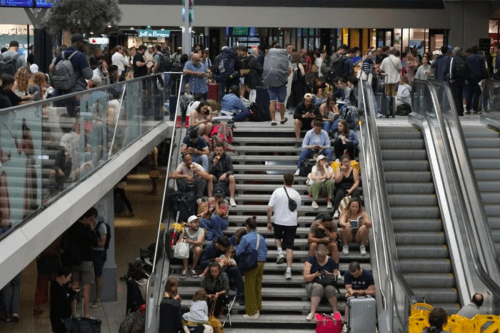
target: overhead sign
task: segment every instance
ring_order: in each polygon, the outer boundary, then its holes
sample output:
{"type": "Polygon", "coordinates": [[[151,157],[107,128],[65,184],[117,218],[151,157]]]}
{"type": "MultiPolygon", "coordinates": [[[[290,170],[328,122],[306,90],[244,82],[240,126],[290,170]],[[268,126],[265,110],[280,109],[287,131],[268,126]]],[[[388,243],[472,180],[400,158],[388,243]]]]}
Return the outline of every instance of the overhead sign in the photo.
{"type": "Polygon", "coordinates": [[[55,4],[59,2],[59,0],[36,0],[35,5],[36,3],[36,7],[41,8],[50,8],[54,6],[55,4]]]}
{"type": "Polygon", "coordinates": [[[90,38],[89,41],[90,44],[102,45],[106,45],[109,44],[109,38],[104,38],[104,37],[102,38],[90,38]]]}
{"type": "Polygon", "coordinates": [[[138,30],[138,36],[141,37],[158,37],[169,38],[170,36],[170,31],[168,30],[138,30]]]}
{"type": "Polygon", "coordinates": [[[247,27],[234,27],[233,30],[233,36],[248,36],[249,32],[249,28],[247,27]]]}
{"type": "Polygon", "coordinates": [[[34,5],[34,1],[32,0],[0,0],[0,7],[33,7],[34,5]]]}

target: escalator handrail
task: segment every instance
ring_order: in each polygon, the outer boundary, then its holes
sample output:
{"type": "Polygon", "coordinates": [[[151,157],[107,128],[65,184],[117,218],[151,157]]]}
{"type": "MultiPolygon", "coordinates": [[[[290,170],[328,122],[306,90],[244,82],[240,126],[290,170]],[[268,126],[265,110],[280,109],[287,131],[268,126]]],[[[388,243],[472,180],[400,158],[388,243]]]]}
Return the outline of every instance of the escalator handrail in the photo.
{"type": "MultiPolygon", "coordinates": [[[[450,138],[450,133],[447,129],[448,121],[445,122],[445,118],[439,102],[436,86],[444,88],[450,105],[452,109],[451,116],[456,124],[460,124],[457,113],[455,112],[456,108],[451,90],[448,84],[434,80],[415,80],[414,82],[418,84],[426,85],[429,89],[433,97],[435,116],[438,122],[439,128],[442,134],[443,145],[450,161],[454,161],[450,167],[451,176],[454,178],[456,183],[461,184],[460,179],[466,179],[463,177],[471,177],[475,186],[465,191],[457,191],[459,195],[459,203],[465,216],[463,219],[466,233],[467,242],[472,255],[473,264],[477,274],[483,284],[500,300],[500,286],[492,279],[483,265],[481,258],[481,251],[478,244],[474,239],[474,234],[473,229],[478,229],[473,222],[468,218],[467,211],[471,212],[476,223],[488,224],[484,209],[484,205],[471,205],[471,201],[464,198],[475,198],[480,203],[482,203],[469,156],[461,126],[455,126],[459,136],[450,138]],[[460,145],[464,155],[453,154],[452,148],[460,145]],[[457,171],[463,166],[467,174],[457,171]],[[455,162],[454,156],[462,159],[455,162]],[[462,163],[458,167],[456,163],[462,163]]],[[[429,114],[421,115],[428,121],[429,114]]],[[[412,93],[412,100],[415,93],[415,89],[412,93]]],[[[482,236],[488,237],[488,234],[482,236]]]]}
{"type": "MultiPolygon", "coordinates": [[[[163,191],[163,198],[161,206],[160,217],[158,225],[158,230],[156,240],[156,244],[155,253],[153,261],[152,273],[148,279],[146,290],[146,314],[145,318],[146,322],[145,327],[147,333],[151,323],[150,324],[151,319],[157,311],[154,301],[154,294],[153,297],[152,303],[148,304],[148,301],[150,293],[150,289],[153,283],[159,283],[162,281],[154,281],[157,276],[161,278],[163,271],[158,275],[158,262],[165,257],[168,261],[168,257],[165,252],[164,235],[170,224],[170,219],[167,224],[163,224],[164,213],[166,199],[169,180],[168,177],[168,173],[171,167],[172,159],[177,159],[177,156],[173,156],[173,153],[175,146],[174,142],[176,134],[181,131],[179,128],[178,132],[174,123],[170,139],[171,145],[170,143],[169,158],[167,164],[167,172],[165,184],[163,191]],[[152,304],[153,309],[150,308],[152,304]]],[[[174,122],[176,121],[180,107],[180,103],[177,103],[174,115],[174,122]]],[[[180,99],[181,87],[179,85],[177,100],[178,102],[180,99]]],[[[180,81],[182,83],[184,74],[181,74],[180,81]]],[[[162,291],[159,292],[163,295],[162,291]]],[[[168,80],[164,81],[168,83],[168,80]]],[[[166,267],[168,268],[168,262],[166,267]]]]}
{"type": "Polygon", "coordinates": [[[455,129],[458,136],[452,136],[451,130],[451,126],[449,121],[444,122],[445,116],[441,108],[437,108],[438,112],[438,116],[442,121],[442,131],[447,134],[446,138],[449,144],[450,150],[456,158],[456,176],[463,181],[462,183],[469,186],[462,191],[466,208],[472,214],[474,223],[469,219],[465,219],[466,223],[467,236],[470,244],[476,244],[474,254],[477,255],[474,264],[477,268],[480,279],[500,300],[500,285],[491,278],[491,273],[488,268],[483,267],[481,257],[481,253],[483,253],[483,258],[491,262],[496,268],[497,277],[500,277],[500,266],[497,260],[488,260],[491,258],[497,258],[496,250],[492,236],[490,232],[480,232],[477,225],[480,222],[484,230],[490,230],[487,216],[479,189],[477,181],[468,150],[460,121],[457,114],[453,96],[450,86],[447,82],[433,80],[429,80],[431,87],[440,86],[446,93],[452,111],[447,114],[456,125],[453,129],[455,129]],[[475,232],[483,241],[486,236],[486,242],[476,242],[473,236],[475,232]],[[479,244],[487,246],[488,248],[485,253],[479,244]],[[458,147],[461,152],[459,155],[457,151],[458,147]],[[468,178],[470,182],[464,180],[468,178]],[[477,264],[477,260],[481,265],[477,264]]]}
{"type": "MultiPolygon", "coordinates": [[[[365,108],[365,114],[367,133],[368,138],[371,142],[370,146],[373,164],[370,168],[374,179],[378,186],[376,186],[376,195],[380,204],[377,206],[383,223],[378,223],[383,235],[381,242],[384,248],[384,252],[388,259],[391,287],[391,295],[390,300],[391,304],[394,298],[396,280],[403,291],[405,295],[406,302],[410,305],[416,302],[417,299],[405,278],[404,278],[398,258],[390,207],[388,200],[388,193],[386,185],[377,127],[374,110],[374,97],[372,88],[367,81],[360,81],[361,91],[365,108]]],[[[406,327],[407,318],[401,318],[398,311],[396,311],[397,317],[400,322],[402,327],[406,327]]],[[[394,315],[392,312],[395,308],[399,308],[397,304],[390,307],[389,315],[394,319],[394,315]]],[[[402,304],[404,309],[407,304],[402,304]]],[[[392,319],[389,325],[393,325],[392,319]]]]}

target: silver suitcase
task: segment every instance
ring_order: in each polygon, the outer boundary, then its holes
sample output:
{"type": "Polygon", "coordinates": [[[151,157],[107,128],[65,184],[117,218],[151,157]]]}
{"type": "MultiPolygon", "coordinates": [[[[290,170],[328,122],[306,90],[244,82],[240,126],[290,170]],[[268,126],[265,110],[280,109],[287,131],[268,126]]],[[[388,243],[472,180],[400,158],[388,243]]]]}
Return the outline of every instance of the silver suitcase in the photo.
{"type": "Polygon", "coordinates": [[[348,328],[348,332],[353,333],[376,333],[376,300],[369,296],[361,296],[359,297],[352,297],[348,298],[347,302],[348,312],[348,320],[347,324],[348,328]]]}

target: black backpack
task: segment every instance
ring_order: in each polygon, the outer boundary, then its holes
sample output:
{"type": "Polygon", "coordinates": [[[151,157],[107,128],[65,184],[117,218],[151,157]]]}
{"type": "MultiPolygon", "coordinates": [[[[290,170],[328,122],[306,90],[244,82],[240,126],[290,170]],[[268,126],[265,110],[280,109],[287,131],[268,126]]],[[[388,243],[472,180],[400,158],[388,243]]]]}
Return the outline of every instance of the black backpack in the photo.
{"type": "Polygon", "coordinates": [[[471,78],[471,70],[470,66],[465,59],[460,56],[456,56],[453,58],[452,73],[452,78],[464,79],[468,79],[471,78]]]}
{"type": "Polygon", "coordinates": [[[168,57],[161,53],[157,53],[157,54],[160,58],[160,63],[158,67],[157,72],[161,73],[166,72],[170,72],[172,69],[172,60],[168,57]]]}
{"type": "Polygon", "coordinates": [[[344,73],[344,64],[346,57],[347,56],[342,56],[335,59],[332,59],[330,71],[326,78],[327,82],[333,82],[334,79],[338,77],[343,77],[344,73]]]}
{"type": "Polygon", "coordinates": [[[22,54],[18,54],[13,57],[9,56],[3,56],[0,60],[0,74],[9,74],[13,76],[16,74],[17,70],[16,61],[21,55],[22,54]]]}
{"type": "Polygon", "coordinates": [[[100,239],[100,235],[99,231],[98,231],[101,224],[104,224],[106,228],[106,239],[104,247],[106,250],[109,249],[109,246],[111,238],[111,230],[110,225],[102,221],[99,221],[96,226],[95,230],[98,237],[98,239],[100,239]]]}
{"type": "Polygon", "coordinates": [[[303,161],[302,165],[299,170],[299,176],[303,177],[307,177],[312,171],[313,166],[317,163],[316,162],[315,160],[307,160],[303,161]]]}
{"type": "Polygon", "coordinates": [[[249,108],[251,111],[250,121],[260,122],[265,121],[270,121],[271,119],[269,111],[266,112],[260,105],[252,102],[249,108]]]}
{"type": "MultiPolygon", "coordinates": [[[[74,224],[65,232],[64,231],[61,242],[61,247],[63,251],[61,256],[61,260],[64,267],[65,266],[70,267],[74,265],[79,265],[82,261],[80,253],[80,249],[77,240],[75,239],[74,224]]],[[[78,221],[74,223],[79,223],[78,221]]]]}

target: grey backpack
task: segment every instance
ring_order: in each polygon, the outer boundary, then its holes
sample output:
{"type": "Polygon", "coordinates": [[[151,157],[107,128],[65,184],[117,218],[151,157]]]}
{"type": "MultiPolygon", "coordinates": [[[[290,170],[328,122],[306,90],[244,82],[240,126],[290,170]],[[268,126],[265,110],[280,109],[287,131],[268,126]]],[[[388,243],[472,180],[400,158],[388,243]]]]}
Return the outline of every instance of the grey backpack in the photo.
{"type": "Polygon", "coordinates": [[[13,57],[10,56],[6,56],[0,57],[0,74],[9,74],[13,76],[16,74],[18,67],[17,69],[16,63],[17,59],[22,55],[18,54],[13,57]]]}
{"type": "Polygon", "coordinates": [[[53,87],[57,89],[64,90],[70,90],[76,85],[77,81],[77,77],[70,59],[79,51],[74,51],[67,59],[65,56],[65,52],[61,52],[61,59],[55,66],[53,70],[51,79],[53,87]]]}

